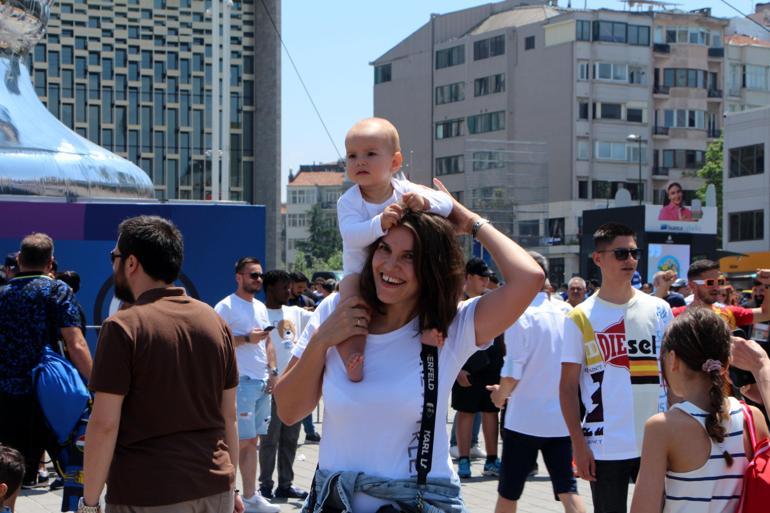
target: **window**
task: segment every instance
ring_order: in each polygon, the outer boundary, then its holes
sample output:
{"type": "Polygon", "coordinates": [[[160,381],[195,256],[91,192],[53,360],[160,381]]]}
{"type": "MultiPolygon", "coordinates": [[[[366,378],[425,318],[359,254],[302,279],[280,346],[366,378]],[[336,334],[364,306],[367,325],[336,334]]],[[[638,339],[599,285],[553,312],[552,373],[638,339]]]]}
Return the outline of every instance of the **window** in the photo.
{"type": "Polygon", "coordinates": [[[479,78],[474,81],[474,96],[482,96],[490,94],[505,92],[505,74],[497,74],[479,78]]]}
{"type": "Polygon", "coordinates": [[[302,204],[313,203],[314,198],[311,194],[311,192],[306,190],[301,189],[299,190],[290,190],[289,199],[289,203],[294,204],[302,204]]]}
{"type": "Polygon", "coordinates": [[[479,96],[489,95],[489,81],[490,77],[483,77],[481,78],[475,79],[474,84],[474,96],[478,97],[479,96]]]}
{"type": "Polygon", "coordinates": [[[612,191],[611,183],[607,181],[599,180],[593,180],[591,184],[592,188],[592,199],[612,199],[613,196],[612,191]]]}
{"type": "Polygon", "coordinates": [[[645,66],[635,65],[628,65],[628,84],[647,85],[647,69],[645,66]]]}
{"type": "MultiPolygon", "coordinates": [[[[638,154],[639,150],[639,144],[635,143],[615,142],[597,141],[594,148],[594,158],[598,160],[608,160],[626,162],[638,162],[639,158],[638,154]]],[[[647,144],[641,144],[642,156],[642,163],[646,163],[647,144]]]]}
{"type": "Polygon", "coordinates": [[[436,123],[435,128],[435,137],[437,140],[461,136],[463,135],[463,119],[456,119],[436,123]]]}
{"type": "Polygon", "coordinates": [[[436,175],[440,176],[460,173],[464,172],[464,159],[463,155],[454,155],[456,156],[451,156],[436,158],[436,175]]]}
{"type": "Polygon", "coordinates": [[[302,228],[306,226],[307,218],[306,214],[287,214],[287,226],[294,228],[302,228]]]}
{"type": "Polygon", "coordinates": [[[706,88],[708,84],[708,72],[704,70],[681,68],[665,68],[663,71],[663,86],[673,87],[706,88]]]}
{"type": "Polygon", "coordinates": [[[529,36],[525,38],[525,50],[530,50],[535,48],[535,36],[529,36]]]}
{"type": "Polygon", "coordinates": [[[628,82],[628,64],[618,63],[596,62],[598,63],[594,63],[594,79],[611,81],[628,82]]]}
{"type": "MultiPolygon", "coordinates": [[[[744,87],[748,89],[767,91],[768,87],[768,67],[755,65],[745,65],[744,70],[744,87]]],[[[50,68],[50,62],[49,64],[49,70],[50,68]]]]}
{"type": "Polygon", "coordinates": [[[523,220],[518,222],[518,231],[519,233],[518,242],[525,246],[537,246],[541,244],[540,237],[540,224],[539,220],[523,220]]]}
{"type": "Polygon", "coordinates": [[[593,41],[599,41],[621,43],[626,43],[626,32],[627,24],[620,22],[598,21],[593,21],[593,41]]]}
{"type": "Polygon", "coordinates": [[[614,103],[606,103],[594,102],[594,119],[614,119],[618,120],[622,119],[622,112],[623,108],[622,104],[614,103]]]}
{"type": "Polygon", "coordinates": [[[578,79],[582,81],[586,81],[590,79],[589,71],[590,67],[589,62],[585,61],[578,61],[578,79]]]}
{"type": "Polygon", "coordinates": [[[474,42],[474,60],[480,60],[504,54],[505,52],[505,35],[500,35],[491,38],[480,40],[474,42]]]}
{"type": "Polygon", "coordinates": [[[763,144],[753,145],[729,149],[729,177],[732,178],[760,174],[764,174],[764,158],[765,150],[763,144]]]}
{"type": "Polygon", "coordinates": [[[585,120],[589,119],[589,102],[585,101],[582,101],[578,103],[578,119],[583,120],[585,120]]]}
{"type": "Polygon", "coordinates": [[[662,166],[667,168],[686,169],[700,169],[703,165],[705,161],[705,152],[701,150],[663,150],[662,157],[662,166]]]}
{"type": "Polygon", "coordinates": [[[586,20],[576,20],[576,39],[579,41],[591,41],[591,22],[586,20]]]}
{"type": "Polygon", "coordinates": [[[637,25],[628,25],[627,34],[627,41],[629,45],[644,46],[650,46],[650,27],[637,25]]]}
{"type": "MultiPolygon", "coordinates": [[[[662,118],[663,118],[664,122],[663,126],[669,128],[688,128],[705,129],[705,111],[678,109],[676,110],[664,110],[662,118]]],[[[660,119],[661,115],[658,115],[658,119],[660,119]]]]}
{"type": "Polygon", "coordinates": [[[436,51],[436,55],[435,68],[438,69],[464,64],[465,60],[464,46],[462,45],[436,51]]]}
{"type": "Polygon", "coordinates": [[[644,122],[643,109],[639,108],[634,108],[628,107],[626,111],[626,120],[630,122],[642,123],[644,122]]]}
{"type": "Polygon", "coordinates": [[[374,78],[375,84],[378,84],[391,81],[392,77],[391,72],[393,66],[390,63],[379,66],[376,66],[374,70],[374,78]]]}
{"type": "Polygon", "coordinates": [[[764,238],[764,210],[730,213],[729,218],[729,239],[731,242],[736,241],[760,240],[764,238]]]}
{"type": "Polygon", "coordinates": [[[486,113],[473,116],[468,116],[468,130],[470,134],[476,134],[502,130],[505,128],[505,111],[496,111],[498,112],[486,113]]]}
{"type": "Polygon", "coordinates": [[[493,151],[478,151],[472,153],[473,162],[472,167],[474,171],[478,171],[504,168],[505,166],[504,156],[501,152],[493,151]]]}
{"type": "Polygon", "coordinates": [[[581,199],[588,199],[588,181],[586,180],[578,180],[578,198],[581,199]]]}
{"type": "Polygon", "coordinates": [[[579,139],[577,143],[577,160],[590,160],[590,144],[588,140],[579,139]]]}
{"type": "Polygon", "coordinates": [[[464,90],[465,82],[458,82],[456,83],[436,87],[435,96],[435,103],[438,105],[460,101],[465,99],[464,90]]]}

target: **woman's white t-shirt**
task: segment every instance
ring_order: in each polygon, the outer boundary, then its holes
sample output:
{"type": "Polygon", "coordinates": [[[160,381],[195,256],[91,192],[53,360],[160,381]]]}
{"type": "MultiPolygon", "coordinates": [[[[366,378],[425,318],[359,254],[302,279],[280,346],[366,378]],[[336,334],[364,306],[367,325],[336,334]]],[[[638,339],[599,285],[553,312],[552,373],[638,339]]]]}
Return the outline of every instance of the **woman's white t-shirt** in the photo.
{"type": "MultiPolygon", "coordinates": [[[[404,326],[387,334],[368,335],[366,341],[363,382],[350,382],[338,351],[332,349],[327,352],[322,392],[325,410],[322,441],[320,445],[319,466],[322,470],[363,472],[372,475],[395,479],[416,479],[417,474],[415,466],[423,402],[423,391],[418,322],[417,317],[404,326]]],[[[457,375],[468,358],[477,350],[474,317],[478,297],[459,303],[457,314],[449,328],[445,344],[439,351],[437,423],[442,423],[447,416],[450,392],[457,375]]],[[[457,478],[449,456],[447,430],[438,428],[434,444],[430,478],[457,478]]],[[[316,329],[333,311],[340,299],[335,293],[319,305],[293,352],[299,358],[316,329]]]]}

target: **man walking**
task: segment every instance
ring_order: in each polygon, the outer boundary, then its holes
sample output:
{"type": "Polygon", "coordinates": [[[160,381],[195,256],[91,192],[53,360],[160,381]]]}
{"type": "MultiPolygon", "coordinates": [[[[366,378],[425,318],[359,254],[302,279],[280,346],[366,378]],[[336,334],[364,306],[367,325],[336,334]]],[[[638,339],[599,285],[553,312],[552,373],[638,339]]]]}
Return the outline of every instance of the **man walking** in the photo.
{"type": "Polygon", "coordinates": [[[183,258],[182,235],[170,221],[156,216],[138,216],[120,223],[116,246],[110,253],[116,297],[130,305],[104,321],[100,333],[90,386],[95,393],[93,409],[87,428],[84,461],[84,494],[77,509],[79,513],[100,512],[99,499],[106,481],[107,489],[106,501],[111,513],[199,511],[232,513],[234,506],[234,484],[237,460],[237,423],[235,397],[238,374],[231,334],[226,325],[209,306],[186,295],[184,289],[172,286],[179,274],[183,258]]]}
{"type": "Polygon", "coordinates": [[[59,334],[64,341],[69,358],[86,381],[90,377],[92,364],[90,352],[79,328],[80,322],[79,312],[71,289],[65,284],[50,278],[54,247],[52,239],[44,233],[33,233],[22,240],[14,277],[0,292],[0,417],[0,443],[17,449],[24,457],[26,472],[22,486],[31,487],[39,485],[37,477],[40,458],[46,443],[48,430],[37,400],[30,372],[41,360],[45,346],[55,348],[59,334]]]}
{"type": "Polygon", "coordinates": [[[236,262],[235,269],[236,291],[219,302],[215,307],[216,311],[232,330],[240,378],[237,391],[239,446],[239,462],[243,484],[243,499],[248,511],[256,513],[277,513],[281,508],[272,505],[256,491],[258,452],[257,445],[258,437],[267,434],[271,415],[271,391],[277,372],[274,349],[268,335],[270,323],[265,305],[253,296],[261,290],[263,281],[263,271],[259,260],[253,257],[243,257],[236,262]]]}
{"type": "MultiPolygon", "coordinates": [[[[500,384],[487,387],[492,393],[491,397],[496,406],[501,409],[508,403],[502,431],[503,446],[497,504],[494,513],[515,513],[527,478],[536,462],[538,453],[542,452],[551,479],[554,495],[562,504],[566,513],[584,513],[585,509],[572,471],[572,453],[569,435],[559,406],[559,378],[564,326],[567,321],[563,307],[546,291],[547,279],[543,288],[517,322],[505,332],[506,353],[500,384]]],[[[540,253],[528,252],[532,257],[548,276],[548,262],[540,253]]]]}
{"type": "Polygon", "coordinates": [[[666,408],[666,398],[660,375],[659,354],[663,334],[672,317],[670,306],[662,299],[637,291],[631,284],[631,278],[636,270],[641,253],[637,246],[634,232],[624,225],[609,223],[599,227],[594,234],[593,262],[601,269],[602,283],[600,290],[568,313],[563,347],[560,392],[561,409],[570,434],[578,476],[590,481],[595,513],[625,513],[629,481],[636,479],[639,470],[640,452],[644,422],[652,415],[666,408]],[[587,413],[582,425],[577,397],[581,397],[587,413]]]}
{"type": "MultiPolygon", "coordinates": [[[[261,495],[266,498],[304,499],[309,493],[293,486],[294,475],[293,464],[296,453],[301,423],[288,426],[281,422],[277,414],[275,402],[272,402],[271,416],[267,434],[261,437],[259,455],[260,473],[259,478],[261,495]],[[276,455],[278,471],[278,486],[273,495],[273,472],[276,466],[276,455]]],[[[298,306],[287,306],[291,293],[291,280],[288,272],[281,270],[273,270],[266,273],[263,280],[265,295],[265,303],[270,323],[274,328],[270,333],[271,342],[275,350],[278,374],[282,373],[291,357],[291,352],[313,313],[298,306]]]]}

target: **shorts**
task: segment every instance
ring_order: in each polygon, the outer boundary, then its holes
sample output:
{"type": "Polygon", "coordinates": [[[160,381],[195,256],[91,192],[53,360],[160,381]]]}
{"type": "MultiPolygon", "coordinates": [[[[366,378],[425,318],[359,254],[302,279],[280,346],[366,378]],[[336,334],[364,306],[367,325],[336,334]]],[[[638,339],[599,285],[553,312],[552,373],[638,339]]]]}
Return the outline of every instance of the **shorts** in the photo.
{"type": "Polygon", "coordinates": [[[503,428],[502,433],[503,447],[498,492],[501,497],[515,502],[521,497],[527,477],[536,463],[538,451],[542,452],[544,461],[551,479],[554,496],[558,501],[558,495],[565,493],[577,493],[577,482],[572,470],[572,448],[569,436],[563,437],[539,437],[520,433],[503,428]]]}
{"type": "Polygon", "coordinates": [[[627,509],[628,490],[630,482],[636,482],[640,467],[640,458],[634,458],[623,460],[596,460],[596,480],[590,483],[595,513],[625,513],[627,509]]]}
{"type": "Polygon", "coordinates": [[[481,384],[473,384],[469,387],[462,387],[455,383],[452,389],[451,405],[454,410],[467,413],[488,412],[498,412],[499,410],[491,400],[491,393],[481,384]]]}
{"type": "Polygon", "coordinates": [[[243,440],[256,438],[258,436],[267,434],[271,416],[271,395],[264,392],[268,381],[250,378],[246,376],[241,376],[237,390],[237,407],[239,439],[243,440]]]}

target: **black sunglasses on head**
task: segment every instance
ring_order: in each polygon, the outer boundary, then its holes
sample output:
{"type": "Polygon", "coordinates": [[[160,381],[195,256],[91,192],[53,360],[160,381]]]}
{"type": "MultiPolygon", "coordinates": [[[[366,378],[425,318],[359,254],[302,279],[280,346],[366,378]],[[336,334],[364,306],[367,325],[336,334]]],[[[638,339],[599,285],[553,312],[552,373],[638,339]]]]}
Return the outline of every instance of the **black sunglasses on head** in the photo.
{"type": "Polygon", "coordinates": [[[612,252],[617,260],[622,261],[628,260],[630,256],[631,257],[638,261],[642,253],[642,250],[638,248],[631,249],[627,248],[618,248],[610,250],[601,250],[597,252],[601,253],[612,252]]]}

